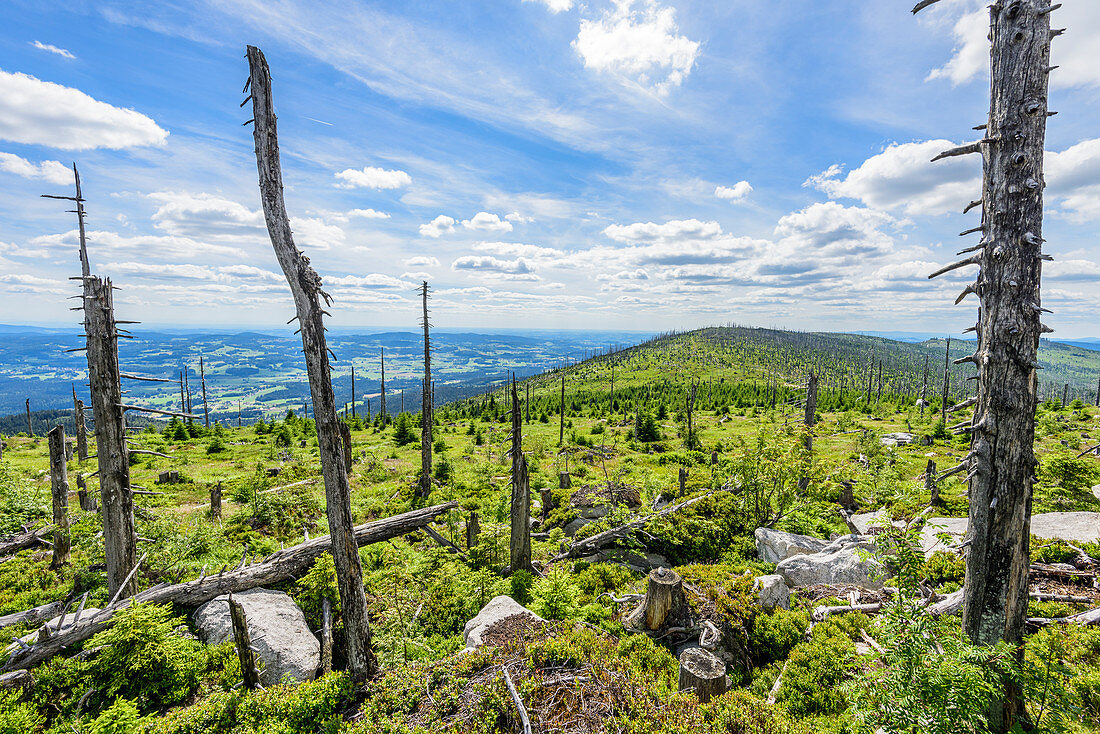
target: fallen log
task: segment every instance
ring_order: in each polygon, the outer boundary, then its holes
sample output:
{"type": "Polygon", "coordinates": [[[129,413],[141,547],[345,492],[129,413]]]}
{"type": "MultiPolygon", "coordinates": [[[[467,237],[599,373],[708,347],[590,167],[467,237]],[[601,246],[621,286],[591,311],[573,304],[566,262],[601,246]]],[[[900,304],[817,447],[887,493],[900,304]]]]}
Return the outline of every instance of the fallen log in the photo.
{"type": "Polygon", "coordinates": [[[52,602],[24,611],[0,616],[0,629],[21,624],[27,624],[34,625],[60,615],[64,604],[60,602],[52,602]]]}
{"type": "Polygon", "coordinates": [[[820,622],[825,620],[831,615],[843,613],[862,613],[871,614],[879,612],[883,605],[880,601],[876,603],[860,604],[852,604],[840,606],[820,605],[815,608],[812,613],[812,619],[816,622],[820,622]]]}
{"type": "Polygon", "coordinates": [[[647,524],[657,518],[671,514],[706,499],[723,490],[712,490],[706,493],[677,504],[668,506],[654,513],[639,518],[573,543],[569,549],[553,558],[554,562],[566,559],[579,557],[590,554],[616,541],[626,537],[635,530],[647,524]]]}
{"type": "Polygon", "coordinates": [[[1100,607],[1092,609],[1064,618],[1029,618],[1026,624],[1039,627],[1055,624],[1064,624],[1074,623],[1084,625],[1093,625],[1100,624],[1100,607]]]}
{"type": "Polygon", "coordinates": [[[43,542],[45,536],[49,535],[52,530],[52,525],[47,525],[39,529],[18,534],[0,541],[0,556],[6,556],[31,547],[43,542]]]}
{"type": "MultiPolygon", "coordinates": [[[[331,539],[327,534],[277,552],[256,564],[178,584],[156,586],[104,608],[45,640],[17,652],[0,668],[0,672],[31,668],[51,658],[70,646],[83,642],[110,625],[113,616],[133,603],[172,603],[187,607],[196,607],[219,596],[258,587],[289,581],[305,575],[316,560],[331,548],[331,539]]],[[[355,541],[359,547],[395,538],[423,527],[448,511],[457,507],[459,503],[449,502],[362,524],[354,528],[355,541]]]]}

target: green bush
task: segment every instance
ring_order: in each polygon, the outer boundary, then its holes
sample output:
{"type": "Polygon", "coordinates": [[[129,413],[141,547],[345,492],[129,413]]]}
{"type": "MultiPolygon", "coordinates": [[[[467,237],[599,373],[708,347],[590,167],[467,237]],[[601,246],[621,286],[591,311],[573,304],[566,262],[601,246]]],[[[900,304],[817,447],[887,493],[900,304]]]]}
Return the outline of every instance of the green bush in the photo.
{"type": "Polygon", "coordinates": [[[108,708],[101,713],[89,726],[86,734],[132,734],[137,731],[142,723],[142,718],[138,709],[133,703],[123,698],[119,698],[108,708]]]}
{"type": "Polygon", "coordinates": [[[529,604],[532,598],[531,591],[535,578],[531,572],[524,569],[519,569],[512,573],[509,579],[510,589],[509,595],[518,603],[525,606],[529,604]]]}
{"type": "Polygon", "coordinates": [[[333,557],[330,552],[325,552],[313,564],[307,574],[297,581],[291,594],[295,602],[302,610],[311,629],[320,629],[322,622],[322,599],[328,597],[334,618],[340,611],[340,599],[333,557]]]}
{"type": "Polygon", "coordinates": [[[581,592],[564,566],[558,565],[551,568],[546,577],[538,579],[532,587],[533,611],[546,619],[554,619],[558,620],[575,618],[577,614],[577,602],[581,592]]]}
{"type": "Polygon", "coordinates": [[[965,576],[965,561],[955,553],[939,550],[933,553],[925,563],[925,576],[930,583],[935,586],[945,583],[962,583],[965,576]]]}
{"type": "Polygon", "coordinates": [[[413,428],[413,421],[411,417],[408,413],[400,413],[395,421],[393,439],[397,446],[404,446],[416,442],[418,438],[413,428]]]}
{"type": "Polygon", "coordinates": [[[760,614],[753,619],[749,635],[749,647],[756,665],[765,665],[771,662],[786,659],[792,649],[803,640],[810,621],[809,615],[802,611],[789,611],[777,608],[769,614],[760,614]]]}
{"type": "Polygon", "coordinates": [[[31,703],[20,700],[23,691],[15,690],[0,690],[0,734],[31,734],[38,731],[45,722],[45,718],[39,714],[31,703]]]}

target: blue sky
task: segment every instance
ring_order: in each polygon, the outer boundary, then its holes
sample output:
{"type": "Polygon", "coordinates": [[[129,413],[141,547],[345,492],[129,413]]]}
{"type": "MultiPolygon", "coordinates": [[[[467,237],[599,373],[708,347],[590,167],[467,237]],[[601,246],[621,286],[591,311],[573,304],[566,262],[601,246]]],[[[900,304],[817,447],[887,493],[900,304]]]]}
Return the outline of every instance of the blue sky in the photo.
{"type": "MultiPolygon", "coordinates": [[[[930,283],[924,277],[972,241],[956,236],[978,222],[960,211],[980,190],[977,156],[929,164],[937,151],[972,139],[988,108],[986,12],[976,0],[945,0],[914,18],[906,1],[759,2],[492,0],[478,3],[214,0],[190,3],[6,2],[0,50],[0,323],[69,322],[70,275],[77,273],[74,216],[39,193],[71,193],[70,163],[77,161],[85,184],[93,268],[124,288],[115,297],[120,316],[173,324],[282,324],[292,313],[291,300],[262,225],[247,108],[241,110],[245,44],[261,46],[272,68],[287,200],[297,238],[337,298],[334,321],[341,326],[412,325],[416,317],[414,286],[426,278],[436,290],[434,316],[439,326],[660,329],[729,322],[805,329],[957,331],[974,322],[974,300],[951,306],[968,279],[966,272],[930,283]]],[[[1100,32],[1100,2],[1065,0],[1053,23],[1070,29],[1055,44],[1047,151],[1046,236],[1055,261],[1044,268],[1044,301],[1060,337],[1095,335],[1100,304],[1100,127],[1100,69],[1090,45],[1100,32]]]]}

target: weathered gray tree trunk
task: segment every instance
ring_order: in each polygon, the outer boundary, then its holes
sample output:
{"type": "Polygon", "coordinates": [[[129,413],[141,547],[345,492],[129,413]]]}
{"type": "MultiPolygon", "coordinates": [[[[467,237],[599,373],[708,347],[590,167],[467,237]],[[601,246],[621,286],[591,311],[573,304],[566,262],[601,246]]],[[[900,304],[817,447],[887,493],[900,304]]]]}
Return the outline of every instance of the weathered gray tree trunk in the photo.
{"type": "Polygon", "coordinates": [[[522,419],[516,385],[515,376],[513,375],[511,393],[512,444],[511,448],[512,466],[511,518],[510,537],[510,569],[513,573],[519,569],[531,571],[530,498],[529,480],[526,460],[522,448],[522,419]]]}
{"type": "Polygon", "coordinates": [[[97,449],[98,476],[100,485],[100,512],[103,524],[108,586],[111,595],[120,594],[120,599],[130,596],[137,591],[137,580],[131,573],[137,562],[137,538],[134,524],[132,491],[130,486],[129,453],[125,438],[125,418],[121,392],[117,337],[113,308],[113,291],[110,279],[102,280],[95,275],[84,279],[85,289],[84,306],[88,369],[97,449]]]}
{"type": "Polygon", "coordinates": [[[424,362],[424,370],[421,415],[421,473],[419,479],[418,494],[421,498],[425,498],[430,494],[432,486],[431,474],[432,458],[432,441],[433,413],[431,381],[431,365],[429,331],[428,306],[429,287],[427,282],[423,281],[421,289],[424,362]]]}
{"type": "Polygon", "coordinates": [[[210,425],[209,408],[207,400],[207,392],[205,378],[204,359],[202,355],[200,355],[200,377],[203,402],[204,416],[204,424],[205,428],[209,429],[210,425]]]}
{"type": "Polygon", "coordinates": [[[950,376],[949,368],[950,364],[950,359],[951,337],[947,337],[946,342],[945,361],[944,366],[941,396],[941,419],[946,425],[946,416],[948,405],[949,384],[950,376]]]}
{"type": "Polygon", "coordinates": [[[243,606],[230,593],[228,600],[234,638],[234,642],[240,663],[244,688],[248,690],[255,690],[260,688],[259,673],[243,606]]]}
{"type": "Polygon", "coordinates": [[[65,453],[65,435],[63,426],[59,424],[49,431],[48,437],[50,460],[50,468],[53,520],[53,550],[51,568],[56,570],[65,564],[69,563],[71,543],[68,507],[68,498],[69,486],[65,453]]]}
{"type": "MultiPolygon", "coordinates": [[[[971,264],[981,267],[977,279],[959,298],[973,292],[979,296],[978,349],[958,362],[971,361],[978,370],[977,402],[972,423],[960,430],[973,434],[969,465],[969,543],[962,618],[963,631],[975,642],[989,646],[999,641],[1021,643],[1027,612],[1030,520],[1035,469],[1034,442],[1037,352],[1041,333],[1047,330],[1039,321],[1042,254],[1043,168],[1050,47],[1050,11],[1057,9],[1047,0],[997,0],[990,5],[991,75],[990,109],[984,140],[940,154],[981,153],[983,162],[981,241],[972,257],[941,269],[941,273],[971,264]]],[[[993,731],[1006,731],[1027,718],[1019,685],[1006,678],[1004,695],[992,704],[988,721],[993,731]]]]}
{"type": "Polygon", "coordinates": [[[929,498],[929,505],[934,507],[938,505],[940,500],[940,495],[939,484],[937,480],[937,467],[935,462],[929,459],[926,467],[925,480],[925,488],[929,498]]]}
{"type": "Polygon", "coordinates": [[[88,450],[86,426],[84,412],[84,405],[82,401],[76,398],[75,389],[74,387],[74,427],[76,435],[77,451],[77,455],[80,462],[85,462],[88,458],[88,450]]]}
{"type": "Polygon", "coordinates": [[[261,50],[250,45],[247,49],[253,110],[255,149],[264,215],[274,250],[293,294],[307,366],[326,492],[326,509],[346,631],[348,667],[354,679],[360,681],[377,673],[378,667],[372,648],[360,559],[355,541],[350,501],[350,490],[335,405],[320,298],[329,299],[322,289],[321,279],[294,243],[285,206],[269,68],[261,50]]]}
{"type": "Polygon", "coordinates": [[[322,597],[322,619],[321,642],[321,676],[332,671],[332,658],[333,636],[331,606],[331,602],[328,596],[322,597]]]}
{"type": "Polygon", "coordinates": [[[564,446],[565,402],[565,377],[563,373],[561,383],[560,415],[559,430],[559,446],[564,446]]]}
{"type": "Polygon", "coordinates": [[[385,369],[384,352],[384,347],[380,347],[380,366],[381,370],[380,391],[380,411],[382,428],[384,429],[387,423],[388,415],[386,405],[385,369]]]}
{"type": "Polygon", "coordinates": [[[642,603],[623,621],[629,626],[655,631],[665,626],[678,626],[692,618],[693,614],[685,594],[681,577],[675,571],[661,567],[653,570],[648,575],[647,591],[642,603]]]}
{"type": "Polygon", "coordinates": [[[222,482],[218,481],[210,490],[211,520],[220,520],[222,515],[222,482]]]}
{"type": "Polygon", "coordinates": [[[28,397],[25,404],[26,406],[26,418],[28,435],[33,438],[35,435],[33,429],[30,406],[30,400],[28,397]]]}

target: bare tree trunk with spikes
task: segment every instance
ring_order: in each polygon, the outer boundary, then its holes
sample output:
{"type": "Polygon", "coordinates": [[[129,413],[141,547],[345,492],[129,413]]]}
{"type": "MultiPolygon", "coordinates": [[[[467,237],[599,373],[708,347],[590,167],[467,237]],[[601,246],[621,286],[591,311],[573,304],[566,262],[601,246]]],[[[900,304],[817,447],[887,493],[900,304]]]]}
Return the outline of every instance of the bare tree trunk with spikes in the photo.
{"type": "Polygon", "coordinates": [[[28,435],[33,438],[35,435],[33,431],[32,420],[31,415],[30,404],[30,400],[28,397],[25,404],[26,408],[26,418],[28,435]]]}
{"type": "Polygon", "coordinates": [[[355,538],[350,501],[350,490],[336,411],[328,349],[324,332],[322,299],[331,300],[322,289],[321,279],[294,243],[285,206],[269,68],[261,49],[248,45],[255,148],[264,215],[273,246],[294,298],[306,360],[326,491],[326,507],[346,633],[348,667],[355,681],[361,681],[378,673],[378,664],[373,652],[358,548],[355,538]]]}
{"type": "Polygon", "coordinates": [[[95,425],[101,508],[109,593],[123,599],[137,592],[137,581],[133,572],[137,562],[137,541],[133,513],[133,496],[130,484],[129,453],[125,438],[125,417],[122,402],[116,330],[113,308],[113,292],[111,281],[91,276],[85,279],[84,311],[90,388],[95,425]]]}
{"type": "MultiPolygon", "coordinates": [[[[962,620],[963,631],[974,641],[987,646],[1003,640],[1016,645],[1020,659],[1028,599],[1029,535],[1036,462],[1034,454],[1037,352],[1041,334],[1050,330],[1040,323],[1040,289],[1042,254],[1043,176],[1050,42],[1059,32],[1050,32],[1050,12],[1058,7],[1047,0],[997,0],[990,5],[991,75],[990,111],[983,140],[940,155],[981,153],[983,160],[981,243],[970,250],[975,254],[930,276],[974,264],[980,268],[976,281],[959,298],[974,292],[980,298],[977,351],[957,362],[972,362],[978,371],[977,402],[971,424],[959,429],[972,434],[972,450],[969,455],[969,541],[962,620]]],[[[1006,678],[1004,690],[991,705],[988,716],[992,731],[1007,732],[1018,722],[1030,729],[1019,683],[1006,678]]]]}
{"type": "Polygon", "coordinates": [[[353,418],[357,417],[356,406],[355,372],[354,363],[353,361],[351,364],[351,410],[353,418]]]}
{"type": "Polygon", "coordinates": [[[522,418],[514,373],[511,386],[512,460],[511,528],[510,539],[510,569],[512,573],[518,570],[531,570],[530,499],[530,491],[527,464],[522,448],[522,418]]]}
{"type": "Polygon", "coordinates": [[[428,307],[429,287],[427,281],[423,281],[421,286],[424,363],[424,370],[421,415],[421,474],[419,479],[418,494],[421,498],[427,498],[431,491],[432,441],[433,416],[431,370],[428,307]]]}
{"type": "Polygon", "coordinates": [[[387,421],[385,377],[384,347],[380,347],[380,362],[381,370],[380,393],[380,413],[382,421],[382,428],[385,428],[387,421]]]}

